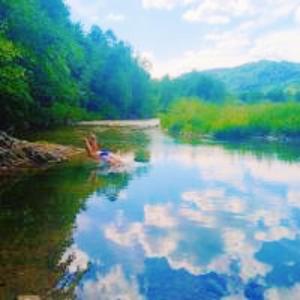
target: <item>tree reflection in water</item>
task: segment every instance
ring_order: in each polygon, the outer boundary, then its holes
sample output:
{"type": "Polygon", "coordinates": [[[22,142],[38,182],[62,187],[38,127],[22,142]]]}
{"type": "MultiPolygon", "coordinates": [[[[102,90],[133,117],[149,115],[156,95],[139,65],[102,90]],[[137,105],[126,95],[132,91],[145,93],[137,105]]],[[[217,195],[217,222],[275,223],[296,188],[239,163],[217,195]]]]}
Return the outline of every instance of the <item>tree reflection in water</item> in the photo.
{"type": "Polygon", "coordinates": [[[107,174],[96,169],[94,164],[78,162],[65,166],[61,166],[38,175],[23,179],[1,192],[0,209],[0,234],[1,238],[0,251],[0,299],[14,299],[19,295],[39,295],[43,297],[52,297],[59,298],[72,297],[76,284],[86,269],[82,268],[69,272],[76,259],[76,251],[70,252],[62,264],[62,257],[72,242],[72,234],[77,214],[85,208],[86,199],[95,192],[110,201],[116,201],[122,190],[125,189],[134,174],[140,175],[147,171],[147,167],[142,165],[133,172],[111,172],[107,174]]]}

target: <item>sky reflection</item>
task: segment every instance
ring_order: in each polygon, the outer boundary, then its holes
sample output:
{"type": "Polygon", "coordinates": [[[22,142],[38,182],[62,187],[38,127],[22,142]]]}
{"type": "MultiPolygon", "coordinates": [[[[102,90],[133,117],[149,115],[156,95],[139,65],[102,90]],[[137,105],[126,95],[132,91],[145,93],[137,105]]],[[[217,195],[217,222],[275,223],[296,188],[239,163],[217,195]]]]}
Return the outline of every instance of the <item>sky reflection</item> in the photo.
{"type": "Polygon", "coordinates": [[[78,298],[83,299],[198,299],[200,294],[203,299],[294,299],[300,291],[300,240],[299,236],[300,216],[300,163],[292,164],[272,158],[260,159],[250,154],[241,154],[229,152],[220,146],[192,146],[176,144],[167,139],[157,137],[152,140],[149,167],[143,176],[134,176],[125,188],[119,192],[118,201],[110,202],[100,193],[93,194],[88,201],[86,210],[77,216],[77,225],[74,235],[75,246],[71,247],[77,256],[69,272],[86,265],[87,260],[90,264],[77,289],[78,298]],[[170,286],[171,281],[178,286],[170,286]],[[285,279],[288,273],[289,280],[285,279]]]}

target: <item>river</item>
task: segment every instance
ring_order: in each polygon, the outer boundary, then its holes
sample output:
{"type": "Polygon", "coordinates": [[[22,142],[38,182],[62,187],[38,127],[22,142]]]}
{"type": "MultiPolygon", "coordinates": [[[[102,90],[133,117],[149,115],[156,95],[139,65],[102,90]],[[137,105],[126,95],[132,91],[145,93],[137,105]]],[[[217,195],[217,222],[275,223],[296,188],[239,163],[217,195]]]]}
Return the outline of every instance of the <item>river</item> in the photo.
{"type": "MultiPolygon", "coordinates": [[[[37,295],[42,298],[67,299],[133,300],[138,299],[160,300],[239,299],[300,299],[300,146],[291,144],[251,143],[200,143],[179,141],[167,136],[158,129],[134,130],[97,127],[93,129],[103,147],[115,150],[120,149],[126,162],[125,168],[109,169],[82,158],[44,171],[0,184],[0,299],[13,299],[21,295],[37,295]]],[[[77,127],[31,136],[33,140],[45,139],[52,142],[77,145],[82,145],[82,139],[91,129],[77,127]]]]}

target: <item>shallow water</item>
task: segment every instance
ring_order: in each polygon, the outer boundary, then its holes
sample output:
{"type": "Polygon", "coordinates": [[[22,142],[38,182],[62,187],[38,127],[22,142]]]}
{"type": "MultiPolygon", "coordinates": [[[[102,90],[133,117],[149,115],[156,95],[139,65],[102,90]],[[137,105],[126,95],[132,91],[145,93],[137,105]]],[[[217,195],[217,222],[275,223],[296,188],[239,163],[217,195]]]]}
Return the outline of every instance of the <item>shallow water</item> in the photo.
{"type": "MultiPolygon", "coordinates": [[[[110,169],[97,167],[94,163],[80,160],[54,168],[44,173],[20,179],[17,183],[5,184],[0,191],[1,203],[0,235],[0,299],[12,299],[18,295],[33,294],[56,299],[149,299],[153,300],[196,299],[298,299],[300,292],[300,148],[294,145],[248,144],[207,144],[195,145],[179,143],[157,130],[141,131],[117,131],[94,129],[104,147],[120,149],[126,157],[126,169],[110,169]],[[145,158],[134,163],[133,156],[145,158]]],[[[43,136],[52,141],[80,144],[86,129],[68,129],[63,132],[50,133],[43,136]]]]}

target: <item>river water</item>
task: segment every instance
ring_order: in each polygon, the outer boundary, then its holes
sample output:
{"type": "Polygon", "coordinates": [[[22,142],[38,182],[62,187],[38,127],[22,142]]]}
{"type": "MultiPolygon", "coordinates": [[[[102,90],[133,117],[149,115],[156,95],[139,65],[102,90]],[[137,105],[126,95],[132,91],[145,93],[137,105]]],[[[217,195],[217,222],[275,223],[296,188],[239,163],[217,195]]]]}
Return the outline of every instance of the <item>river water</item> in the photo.
{"type": "MultiPolygon", "coordinates": [[[[126,162],[123,168],[108,168],[80,158],[76,161],[53,168],[43,173],[33,174],[0,184],[1,209],[0,220],[0,299],[13,299],[20,295],[38,295],[43,298],[66,299],[134,300],[139,299],[161,300],[238,299],[300,299],[300,145],[284,145],[261,143],[220,144],[179,142],[167,136],[157,129],[143,131],[122,129],[118,130],[93,128],[104,147],[116,150],[120,148],[126,162]]],[[[87,132],[86,128],[73,128],[42,135],[49,141],[79,145],[87,132]]],[[[34,140],[42,138],[35,135],[34,140]]]]}

